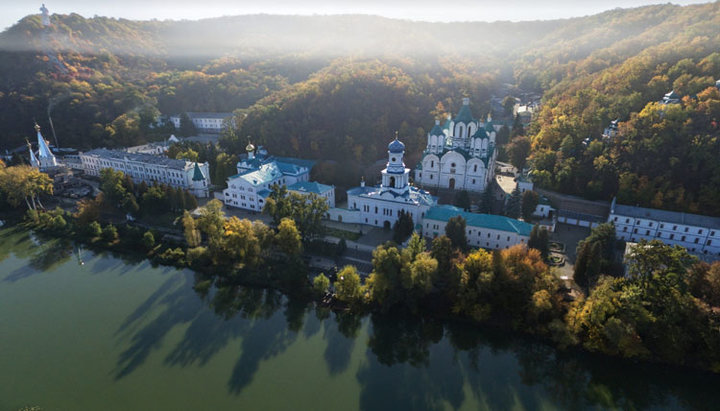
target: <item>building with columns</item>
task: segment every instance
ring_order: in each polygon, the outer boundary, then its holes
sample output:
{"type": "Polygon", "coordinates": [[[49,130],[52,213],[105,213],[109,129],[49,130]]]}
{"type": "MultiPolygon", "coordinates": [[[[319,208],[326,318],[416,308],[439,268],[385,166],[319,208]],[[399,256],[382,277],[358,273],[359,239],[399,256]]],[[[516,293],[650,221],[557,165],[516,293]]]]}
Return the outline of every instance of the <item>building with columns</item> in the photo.
{"type": "Polygon", "coordinates": [[[489,115],[485,123],[474,118],[469,106],[470,102],[468,98],[464,98],[462,107],[455,118],[449,118],[442,126],[438,120],[428,135],[428,142],[421,159],[415,168],[414,181],[423,188],[435,188],[457,190],[465,190],[473,192],[483,192],[494,177],[495,160],[496,156],[495,146],[496,130],[489,115]]]}
{"type": "Polygon", "coordinates": [[[385,169],[381,171],[382,181],[380,186],[369,187],[362,181],[360,187],[356,187],[347,191],[347,208],[334,208],[329,211],[330,219],[337,221],[370,225],[380,227],[391,228],[398,219],[401,211],[409,213],[416,225],[421,224],[426,212],[437,203],[437,199],[425,191],[409,184],[410,169],[405,167],[403,159],[406,146],[396,138],[388,146],[388,161],[385,169]]]}

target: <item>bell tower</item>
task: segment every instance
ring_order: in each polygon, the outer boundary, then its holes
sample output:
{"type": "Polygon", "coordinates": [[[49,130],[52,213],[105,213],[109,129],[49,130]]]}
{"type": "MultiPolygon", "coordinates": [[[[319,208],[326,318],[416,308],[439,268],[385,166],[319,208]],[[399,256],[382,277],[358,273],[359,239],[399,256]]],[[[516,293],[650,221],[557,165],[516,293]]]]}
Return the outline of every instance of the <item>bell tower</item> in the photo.
{"type": "Polygon", "coordinates": [[[382,172],[382,189],[388,189],[400,194],[406,192],[409,188],[409,174],[410,170],[406,168],[403,159],[405,148],[404,144],[398,140],[397,131],[396,134],[396,138],[388,146],[388,162],[386,167],[382,172]]]}

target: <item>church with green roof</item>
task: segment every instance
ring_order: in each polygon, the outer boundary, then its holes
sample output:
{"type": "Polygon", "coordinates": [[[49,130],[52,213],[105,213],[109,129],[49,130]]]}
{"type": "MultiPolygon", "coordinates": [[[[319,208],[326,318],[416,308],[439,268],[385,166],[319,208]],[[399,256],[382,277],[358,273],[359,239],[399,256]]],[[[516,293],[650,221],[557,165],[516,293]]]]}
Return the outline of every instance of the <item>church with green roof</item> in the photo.
{"type": "Polygon", "coordinates": [[[494,172],[496,155],[495,142],[497,131],[489,115],[485,122],[475,119],[470,108],[470,98],[464,98],[462,106],[454,118],[449,116],[446,122],[442,126],[439,120],[428,134],[426,147],[421,158],[414,171],[415,183],[426,189],[466,190],[472,192],[484,192],[494,177],[494,172]]]}

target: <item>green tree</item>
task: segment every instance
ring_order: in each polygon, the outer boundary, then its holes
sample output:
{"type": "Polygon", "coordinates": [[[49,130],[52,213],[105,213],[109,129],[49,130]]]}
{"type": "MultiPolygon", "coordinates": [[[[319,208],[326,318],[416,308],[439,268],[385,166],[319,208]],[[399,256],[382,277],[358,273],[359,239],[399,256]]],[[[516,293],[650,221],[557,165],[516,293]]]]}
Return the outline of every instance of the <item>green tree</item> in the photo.
{"type": "Polygon", "coordinates": [[[291,257],[297,257],[302,251],[302,243],[301,236],[293,220],[289,218],[283,218],[279,224],[277,233],[275,237],[278,246],[282,252],[291,257]]]}
{"type": "Polygon", "coordinates": [[[401,210],[398,214],[398,219],[395,223],[393,227],[393,239],[397,244],[401,244],[406,240],[408,236],[412,234],[414,230],[414,223],[411,214],[404,211],[405,210],[401,210]]]}
{"type": "Polygon", "coordinates": [[[517,185],[507,200],[505,207],[505,215],[511,218],[516,219],[520,217],[521,213],[521,195],[517,185]]]}
{"type": "Polygon", "coordinates": [[[189,212],[185,211],[183,215],[182,222],[183,226],[184,234],[188,247],[193,248],[199,246],[201,241],[201,234],[196,225],[195,220],[189,212]]]}
{"type": "Polygon", "coordinates": [[[142,242],[143,246],[147,249],[151,249],[153,248],[155,244],[155,240],[154,236],[151,231],[146,231],[143,235],[142,242]]]}
{"type": "Polygon", "coordinates": [[[547,229],[536,224],[531,231],[530,236],[528,242],[528,247],[536,249],[540,252],[543,259],[547,259],[549,252],[549,234],[547,229]]]}
{"type": "Polygon", "coordinates": [[[574,278],[576,283],[587,290],[593,286],[601,274],[616,276],[622,275],[622,269],[616,260],[617,244],[615,229],[613,223],[604,223],[592,229],[590,235],[586,238],[578,243],[576,254],[576,262],[574,266],[574,278]]]}
{"type": "Polygon", "coordinates": [[[466,221],[462,216],[458,215],[449,219],[445,227],[445,234],[450,240],[454,248],[463,251],[467,250],[468,246],[466,232],[466,221]]]}
{"type": "Polygon", "coordinates": [[[342,268],[337,275],[337,279],[334,284],[336,291],[336,298],[340,301],[351,305],[361,302],[362,294],[362,286],[360,278],[354,266],[349,266],[349,265],[342,268]]]}
{"type": "Polygon", "coordinates": [[[100,188],[103,192],[105,204],[124,212],[135,213],[140,210],[133,192],[128,191],[125,181],[125,174],[121,171],[117,171],[110,168],[105,168],[100,170],[100,188]]]}
{"type": "Polygon", "coordinates": [[[102,233],[102,238],[105,242],[110,243],[116,242],[119,238],[117,229],[111,224],[109,224],[103,228],[102,233]]]}
{"type": "Polygon", "coordinates": [[[454,201],[454,205],[461,208],[465,211],[470,211],[471,202],[469,194],[466,190],[461,190],[456,193],[454,201]]]}
{"type": "Polygon", "coordinates": [[[533,191],[528,190],[522,193],[522,204],[521,206],[522,216],[525,221],[531,220],[533,214],[536,208],[539,203],[539,195],[533,191]]]}
{"type": "Polygon", "coordinates": [[[276,184],[272,186],[271,192],[266,200],[263,212],[269,215],[273,218],[273,225],[278,226],[283,218],[289,218],[294,221],[304,240],[311,240],[320,236],[324,233],[325,229],[322,220],[325,216],[329,208],[326,200],[315,194],[306,195],[302,195],[295,193],[288,193],[287,188],[276,184]]]}
{"type": "Polygon", "coordinates": [[[312,285],[313,292],[317,298],[324,296],[327,292],[329,288],[330,284],[330,280],[322,273],[318,274],[313,280],[313,287],[312,285]]]}
{"type": "Polygon", "coordinates": [[[178,134],[183,137],[195,136],[197,133],[196,127],[190,118],[187,113],[184,112],[180,114],[180,127],[178,130],[178,134]]]}

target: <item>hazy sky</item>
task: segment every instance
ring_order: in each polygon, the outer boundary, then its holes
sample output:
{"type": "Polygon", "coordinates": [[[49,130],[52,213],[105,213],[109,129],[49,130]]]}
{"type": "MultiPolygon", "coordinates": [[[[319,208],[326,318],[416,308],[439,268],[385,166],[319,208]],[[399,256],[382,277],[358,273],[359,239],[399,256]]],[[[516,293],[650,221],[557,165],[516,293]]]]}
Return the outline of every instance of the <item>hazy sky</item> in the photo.
{"type": "MultiPolygon", "coordinates": [[[[264,13],[273,14],[332,14],[355,13],[380,15],[388,17],[430,21],[478,21],[551,19],[587,15],[618,7],[631,7],[666,2],[661,0],[510,0],[271,0],[267,1],[249,0],[59,0],[48,0],[46,7],[53,13],[68,13],[73,12],[89,17],[96,15],[144,20],[153,19],[195,19],[231,15],[264,13]]],[[[7,28],[25,15],[38,13],[41,2],[33,3],[28,1],[4,0],[0,6],[0,29],[7,28]]],[[[704,3],[708,0],[675,0],[675,4],[689,4],[704,3]]]]}

